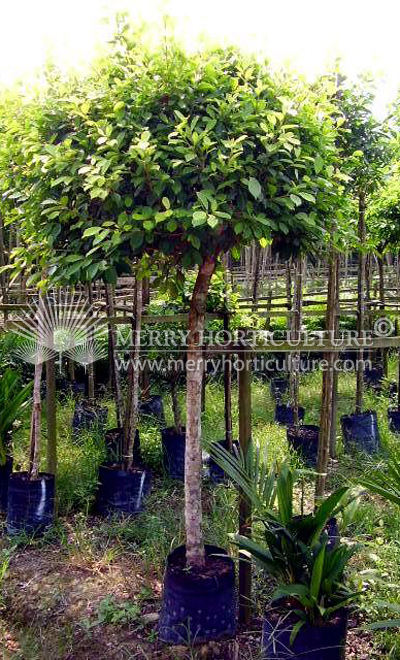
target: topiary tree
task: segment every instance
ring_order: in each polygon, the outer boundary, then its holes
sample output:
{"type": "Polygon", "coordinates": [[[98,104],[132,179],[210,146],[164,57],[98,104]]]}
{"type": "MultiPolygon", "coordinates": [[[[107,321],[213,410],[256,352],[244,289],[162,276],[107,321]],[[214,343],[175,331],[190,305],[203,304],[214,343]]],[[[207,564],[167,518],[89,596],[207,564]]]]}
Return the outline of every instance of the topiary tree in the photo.
{"type": "Polygon", "coordinates": [[[273,79],[266,65],[230,49],[188,55],[172,42],[150,52],[138,43],[137,36],[124,25],[116,35],[112,55],[95,67],[91,76],[82,82],[52,85],[33,122],[19,126],[17,156],[13,155],[17,175],[12,178],[2,170],[2,185],[9,188],[17,201],[24,231],[23,249],[14,251],[14,263],[26,258],[47,263],[49,275],[57,281],[83,281],[102,276],[110,283],[138,257],[146,269],[157,262],[172,289],[183,285],[186,269],[196,269],[196,279],[190,303],[187,366],[185,497],[186,549],[188,565],[201,568],[205,560],[201,524],[201,386],[203,370],[202,341],[207,295],[220,256],[256,241],[288,255],[316,249],[333,214],[338,187],[334,125],[329,115],[331,89],[317,92],[287,78],[273,79]]]}

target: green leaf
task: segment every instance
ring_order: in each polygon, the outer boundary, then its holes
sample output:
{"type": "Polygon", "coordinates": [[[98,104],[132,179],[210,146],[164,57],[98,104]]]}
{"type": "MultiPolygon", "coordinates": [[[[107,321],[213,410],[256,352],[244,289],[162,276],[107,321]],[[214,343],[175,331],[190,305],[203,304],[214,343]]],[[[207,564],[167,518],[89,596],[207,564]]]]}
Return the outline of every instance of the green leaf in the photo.
{"type": "Polygon", "coordinates": [[[195,211],[193,214],[193,220],[192,222],[193,226],[199,226],[206,223],[207,218],[207,214],[203,211],[195,211]]]}
{"type": "Polygon", "coordinates": [[[170,202],[168,198],[167,197],[163,197],[162,199],[162,203],[165,208],[165,209],[169,210],[170,208],[170,202]]]}
{"type": "Polygon", "coordinates": [[[314,564],[311,578],[310,591],[310,595],[318,601],[321,585],[322,576],[326,550],[326,546],[324,544],[320,550],[317,556],[314,564]]]}
{"type": "Polygon", "coordinates": [[[84,238],[96,235],[97,234],[101,231],[101,227],[91,227],[87,229],[86,229],[83,234],[83,238],[84,238]]]}
{"type": "Polygon", "coordinates": [[[207,219],[207,223],[211,228],[215,228],[219,223],[219,221],[213,214],[209,215],[207,219]]]}
{"type": "Polygon", "coordinates": [[[142,232],[138,230],[134,230],[131,234],[130,239],[130,243],[131,247],[134,252],[143,244],[144,237],[142,232]]]}
{"type": "Polygon", "coordinates": [[[319,155],[317,155],[314,160],[314,169],[317,174],[321,172],[323,168],[324,164],[324,162],[323,158],[319,155]]]}
{"type": "Polygon", "coordinates": [[[250,177],[248,181],[248,189],[255,199],[259,199],[261,195],[261,186],[259,182],[256,178],[252,177],[250,177]]]}
{"type": "Polygon", "coordinates": [[[316,201],[316,199],[314,195],[310,193],[301,191],[301,193],[299,190],[299,194],[304,200],[315,203],[316,201]]]}

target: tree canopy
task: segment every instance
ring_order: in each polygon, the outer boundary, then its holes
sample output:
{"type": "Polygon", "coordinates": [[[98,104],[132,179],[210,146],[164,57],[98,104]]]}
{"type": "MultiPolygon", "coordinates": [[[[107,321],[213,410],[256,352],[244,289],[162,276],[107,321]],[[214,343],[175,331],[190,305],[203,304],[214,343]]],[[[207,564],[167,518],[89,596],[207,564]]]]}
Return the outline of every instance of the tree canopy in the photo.
{"type": "Polygon", "coordinates": [[[188,54],[172,43],[150,50],[139,48],[129,30],[123,28],[116,37],[110,56],[96,65],[88,78],[63,81],[54,74],[45,93],[21,103],[4,124],[0,139],[0,170],[1,210],[6,222],[18,222],[22,246],[14,251],[14,263],[26,267],[34,263],[37,279],[42,265],[55,282],[87,281],[103,276],[109,283],[128,270],[134,258],[144,255],[162,257],[165,264],[173,265],[171,283],[184,279],[179,269],[195,267],[208,255],[216,255],[257,240],[285,254],[314,251],[323,239],[326,226],[336,213],[342,178],[338,170],[336,122],[331,101],[334,90],[330,84],[313,89],[288,77],[271,76],[268,66],[231,49],[188,54]]]}

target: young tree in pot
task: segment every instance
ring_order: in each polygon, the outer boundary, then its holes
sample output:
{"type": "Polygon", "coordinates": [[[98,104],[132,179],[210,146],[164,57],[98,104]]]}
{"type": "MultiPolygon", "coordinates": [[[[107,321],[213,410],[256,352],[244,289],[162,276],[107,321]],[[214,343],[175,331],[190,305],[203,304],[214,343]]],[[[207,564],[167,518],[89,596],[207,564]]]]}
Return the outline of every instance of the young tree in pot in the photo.
{"type": "MultiPolygon", "coordinates": [[[[363,80],[358,84],[349,85],[341,76],[338,81],[338,91],[336,95],[336,103],[343,120],[342,129],[339,134],[338,143],[342,155],[344,167],[350,178],[349,190],[358,209],[358,240],[357,247],[359,251],[358,278],[358,320],[357,331],[360,342],[364,340],[366,311],[365,300],[366,215],[370,196],[381,185],[390,157],[388,128],[374,117],[373,112],[374,93],[371,81],[363,80]]],[[[342,427],[345,443],[349,445],[354,444],[368,453],[378,450],[380,440],[375,411],[363,411],[364,367],[364,350],[361,343],[358,353],[356,376],[356,390],[355,413],[342,417],[342,427]]]]}
{"type": "Polygon", "coordinates": [[[9,478],[12,472],[13,462],[11,447],[12,433],[14,426],[21,414],[28,404],[32,394],[33,381],[21,388],[21,378],[18,372],[8,367],[0,379],[0,510],[6,511],[7,507],[9,478]]]}
{"type": "MultiPolygon", "coordinates": [[[[391,252],[396,254],[399,261],[400,231],[400,183],[398,174],[396,171],[385,183],[383,187],[374,196],[370,205],[367,217],[367,221],[368,229],[383,258],[386,252],[391,252]]],[[[397,405],[396,407],[388,410],[388,416],[390,429],[396,433],[400,433],[400,349],[398,349],[397,405]]],[[[399,268],[397,274],[397,296],[400,297],[400,287],[399,268]]]]}
{"type": "MultiPolygon", "coordinates": [[[[188,56],[172,44],[153,53],[137,49],[137,37],[124,25],[115,38],[116,47],[112,59],[104,62],[85,83],[75,84],[73,98],[62,89],[45,100],[42,115],[51,126],[51,144],[48,137],[31,144],[32,136],[22,135],[22,148],[29,140],[31,155],[26,165],[29,175],[25,195],[24,211],[29,220],[29,230],[42,250],[31,257],[49,262],[53,278],[61,277],[70,257],[74,254],[73,275],[77,281],[106,273],[110,281],[136,257],[145,254],[163,261],[165,277],[178,284],[183,282],[182,268],[197,268],[197,276],[190,304],[187,355],[185,494],[186,546],[169,560],[164,599],[168,603],[171,576],[177,575],[193,594],[203,573],[214,572],[213,589],[229,574],[226,585],[230,614],[224,629],[207,626],[205,607],[193,621],[197,641],[232,633],[233,591],[233,567],[224,560],[211,558],[215,548],[205,548],[201,528],[201,390],[203,370],[202,338],[208,289],[220,255],[257,240],[264,246],[270,240],[273,251],[284,244],[295,254],[319,242],[335,202],[338,188],[332,164],[336,164],[335,135],[327,93],[273,80],[265,65],[230,50],[188,56]]],[[[161,638],[176,640],[176,630],[185,627],[193,609],[182,602],[179,607],[164,606],[178,617],[162,627],[161,638]]],[[[206,599],[215,608],[217,601],[213,590],[206,599]]]]}
{"type": "Polygon", "coordinates": [[[39,293],[39,303],[37,316],[38,330],[38,339],[33,386],[33,404],[31,420],[29,456],[29,466],[27,472],[15,472],[10,476],[8,493],[7,516],[7,532],[12,535],[22,532],[36,534],[41,534],[52,524],[54,516],[55,496],[55,475],[40,471],[41,427],[41,383],[45,348],[41,341],[45,319],[45,307],[43,295],[39,293]]]}

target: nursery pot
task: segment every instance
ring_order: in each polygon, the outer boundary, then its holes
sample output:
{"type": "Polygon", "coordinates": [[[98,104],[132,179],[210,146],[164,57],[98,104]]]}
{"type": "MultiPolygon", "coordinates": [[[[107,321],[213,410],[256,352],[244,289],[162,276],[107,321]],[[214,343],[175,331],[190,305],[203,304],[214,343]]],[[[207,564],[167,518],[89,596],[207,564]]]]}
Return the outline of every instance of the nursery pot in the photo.
{"type": "Polygon", "coordinates": [[[277,402],[281,401],[283,395],[288,391],[289,387],[289,379],[282,377],[273,377],[270,382],[271,393],[277,402]]]}
{"type": "MultiPolygon", "coordinates": [[[[275,410],[274,421],[280,424],[285,425],[293,425],[294,419],[294,414],[293,407],[289,405],[277,403],[275,410]]],[[[303,421],[305,414],[305,409],[299,405],[298,412],[299,421],[303,421]]]]}
{"type": "MultiPolygon", "coordinates": [[[[117,462],[122,460],[124,443],[124,432],[122,428],[114,428],[106,431],[105,436],[105,443],[107,448],[108,458],[108,462],[117,462]]],[[[141,463],[141,455],[139,429],[136,429],[132,455],[133,457],[133,463],[136,465],[141,463]]]]}
{"type": "MultiPolygon", "coordinates": [[[[227,480],[227,476],[224,470],[215,461],[210,454],[209,461],[209,477],[212,482],[217,484],[219,483],[223,483],[227,480]]],[[[214,443],[228,451],[229,445],[227,440],[222,440],[214,443]]],[[[239,451],[239,441],[232,442],[232,453],[237,455],[239,451]]]]}
{"type": "Polygon", "coordinates": [[[87,402],[79,402],[76,404],[72,424],[72,428],[75,436],[78,436],[80,430],[95,430],[103,431],[108,417],[108,408],[102,408],[94,404],[87,402]]]}
{"type": "Polygon", "coordinates": [[[29,480],[27,472],[18,472],[11,474],[9,482],[7,514],[7,530],[9,535],[14,535],[23,532],[31,534],[41,534],[52,525],[54,517],[55,485],[54,475],[46,473],[40,473],[37,479],[29,480]]]}
{"type": "Polygon", "coordinates": [[[346,449],[350,449],[353,446],[359,450],[369,454],[377,452],[380,446],[380,438],[377,419],[377,415],[375,411],[367,411],[359,414],[355,413],[341,417],[342,430],[346,449]]]}
{"type": "Polygon", "coordinates": [[[139,403],[139,414],[144,415],[151,417],[161,425],[165,425],[165,417],[162,397],[159,395],[152,395],[147,399],[139,403]]]}
{"type": "Polygon", "coordinates": [[[169,476],[175,479],[184,480],[185,448],[185,430],[183,427],[181,433],[178,433],[174,427],[169,427],[161,430],[164,467],[169,476]]]}
{"type": "Polygon", "coordinates": [[[0,511],[6,511],[7,509],[9,482],[10,476],[12,472],[13,464],[13,458],[7,455],[5,465],[0,465],[0,511]]]}
{"type": "Polygon", "coordinates": [[[297,451],[307,465],[311,467],[315,467],[317,463],[318,446],[319,438],[319,426],[313,425],[302,425],[300,426],[289,426],[287,430],[287,438],[289,446],[296,451],[297,451]]]}
{"type": "Polygon", "coordinates": [[[348,617],[348,608],[343,608],[334,613],[331,619],[323,626],[313,626],[307,623],[302,626],[291,645],[290,638],[293,627],[300,619],[290,611],[291,604],[284,603],[277,601],[275,605],[268,608],[265,615],[263,624],[262,643],[263,660],[271,660],[275,659],[284,660],[338,660],[344,660],[347,633],[348,617]]]}
{"type": "Polygon", "coordinates": [[[388,413],[388,415],[389,427],[391,431],[395,433],[400,434],[400,410],[395,409],[391,410],[389,408],[388,413]]]}
{"type": "Polygon", "coordinates": [[[135,514],[143,511],[144,500],[150,490],[151,478],[149,471],[134,467],[128,471],[124,470],[118,465],[114,463],[107,463],[99,467],[99,487],[97,497],[97,512],[103,515],[111,515],[116,513],[129,514],[135,514]]]}
{"type": "Polygon", "coordinates": [[[375,365],[370,369],[365,367],[364,374],[364,381],[366,385],[376,390],[380,390],[382,385],[382,381],[384,377],[384,371],[382,365],[375,365]]]}
{"type": "Polygon", "coordinates": [[[209,641],[233,637],[236,631],[236,603],[234,562],[222,548],[206,544],[206,564],[204,569],[186,570],[186,546],[180,546],[168,556],[164,582],[163,599],[159,622],[159,638],[164,642],[170,644],[205,643],[209,641]]]}

